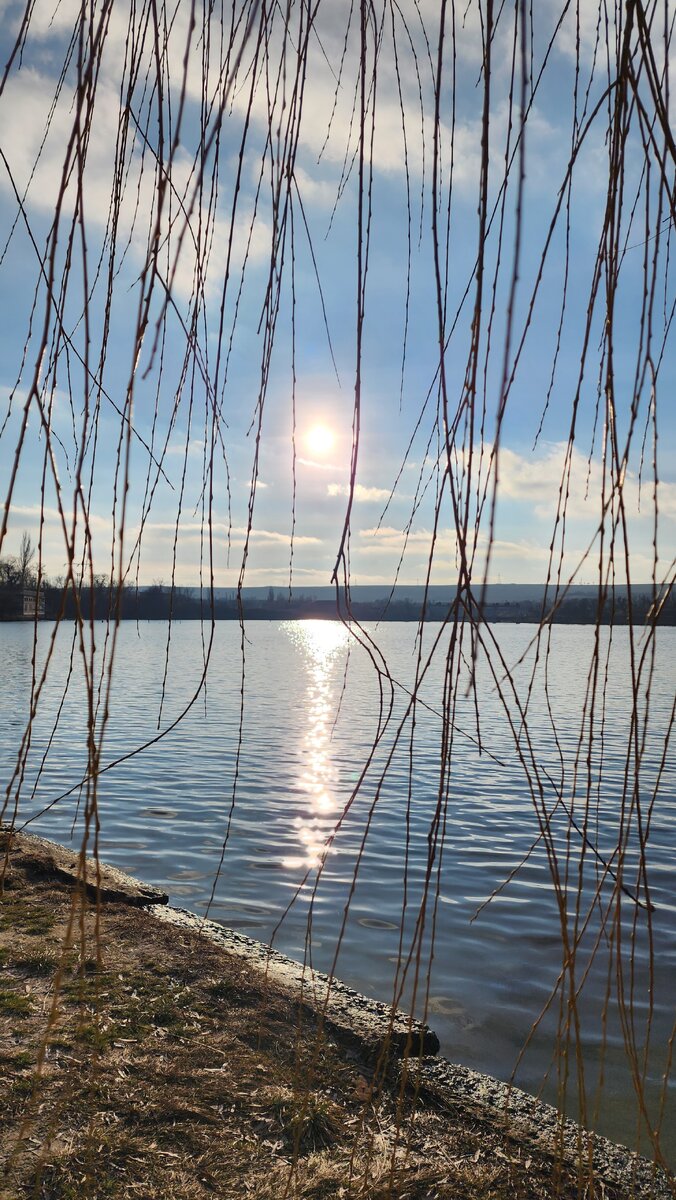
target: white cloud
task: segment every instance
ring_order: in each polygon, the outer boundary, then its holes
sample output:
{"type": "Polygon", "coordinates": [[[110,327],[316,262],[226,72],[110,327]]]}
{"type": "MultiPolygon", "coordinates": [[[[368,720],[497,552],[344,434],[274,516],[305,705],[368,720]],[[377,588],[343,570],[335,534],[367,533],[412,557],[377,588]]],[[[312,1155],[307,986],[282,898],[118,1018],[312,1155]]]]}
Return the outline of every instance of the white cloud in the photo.
{"type": "MultiPolygon", "coordinates": [[[[354,495],[354,499],[356,503],[385,501],[389,499],[391,495],[391,489],[372,486],[371,487],[359,484],[355,484],[353,491],[354,495]]],[[[349,497],[351,490],[349,484],[329,483],[327,486],[327,494],[331,497],[349,497]]]]}
{"type": "MultiPolygon", "coordinates": [[[[394,563],[406,547],[407,553],[424,553],[427,557],[432,549],[432,531],[426,528],[412,529],[407,535],[405,530],[390,526],[381,526],[358,530],[358,546],[360,554],[375,555],[391,555],[394,563]]],[[[435,554],[449,555],[453,553],[456,543],[455,535],[446,530],[438,532],[435,541],[435,554]]]]}
{"type": "MultiPolygon", "coordinates": [[[[32,68],[25,67],[9,77],[2,100],[6,116],[2,146],[20,196],[26,189],[29,208],[53,215],[63,179],[65,151],[75,126],[72,88],[65,84],[56,102],[56,80],[32,68]]],[[[167,192],[161,236],[160,267],[168,281],[173,272],[173,289],[184,298],[192,292],[196,275],[197,231],[201,230],[200,262],[208,292],[221,285],[225,272],[230,238],[230,219],[220,210],[210,215],[206,201],[195,204],[197,183],[191,158],[179,147],[171,171],[172,189],[167,192]],[[193,214],[179,247],[179,240],[185,221],[180,205],[193,214]],[[210,244],[208,267],[205,251],[210,244]]],[[[103,75],[98,85],[89,134],[83,185],[83,211],[90,233],[92,225],[102,232],[109,220],[114,188],[114,153],[121,117],[118,82],[103,75]]],[[[117,246],[130,242],[136,270],[146,259],[149,234],[154,224],[157,196],[155,166],[148,152],[142,169],[142,144],[137,138],[130,158],[128,151],[125,185],[118,212],[117,246]]],[[[249,263],[258,263],[270,257],[271,225],[263,213],[254,216],[252,202],[243,200],[233,228],[232,270],[238,272],[248,250],[249,263]]],[[[71,171],[63,201],[63,216],[72,215],[77,195],[76,173],[71,171]]],[[[14,200],[12,184],[4,170],[0,174],[0,188],[14,200]]],[[[134,142],[134,127],[130,124],[130,139],[134,142]]]]}
{"type": "Polygon", "coordinates": [[[336,201],[338,189],[338,180],[329,180],[315,177],[298,164],[294,168],[294,177],[304,205],[310,203],[315,207],[331,209],[336,201]]]}
{"type": "MultiPolygon", "coordinates": [[[[228,526],[227,522],[216,520],[211,523],[211,531],[218,540],[227,541],[229,536],[231,545],[243,547],[247,537],[247,528],[243,525],[228,526]]],[[[254,527],[249,532],[248,536],[251,543],[270,546],[290,546],[290,533],[254,527]]],[[[184,538],[198,538],[207,534],[207,525],[202,526],[200,522],[182,522],[179,528],[179,535],[184,538]]],[[[144,533],[152,534],[175,533],[176,521],[147,521],[144,526],[144,533]]],[[[322,539],[315,536],[305,535],[296,535],[293,542],[299,546],[322,546],[322,539]]]]}
{"type": "MultiPolygon", "coordinates": [[[[337,80],[351,8],[350,3],[333,3],[319,9],[315,37],[310,40],[295,176],[302,196],[313,208],[330,209],[335,202],[340,174],[358,146],[354,104],[359,65],[359,29],[353,13],[340,85],[337,80]]],[[[52,118],[52,130],[40,151],[45,119],[55,90],[59,56],[82,11],[78,0],[36,0],[28,40],[37,45],[42,63],[40,70],[26,67],[10,76],[3,99],[6,110],[22,117],[6,124],[4,147],[21,191],[40,152],[40,159],[29,193],[30,206],[52,213],[62,172],[63,156],[75,119],[72,85],[65,86],[52,118]]],[[[275,14],[267,33],[268,73],[260,56],[246,156],[248,175],[233,233],[233,271],[239,273],[248,247],[249,264],[265,263],[270,254],[272,231],[268,184],[264,184],[254,220],[251,176],[257,177],[268,128],[274,133],[288,116],[292,70],[287,71],[286,108],[280,91],[273,116],[269,111],[269,81],[276,78],[283,41],[284,22],[275,14]]],[[[224,278],[231,230],[227,209],[234,172],[237,145],[249,107],[252,42],[245,53],[224,122],[219,207],[213,214],[197,196],[192,157],[180,149],[172,168],[172,181],[178,197],[192,212],[192,231],[202,230],[201,262],[204,266],[204,246],[212,245],[206,279],[207,293],[215,293],[224,278]]],[[[131,16],[127,5],[112,6],[89,140],[85,192],[85,217],[102,230],[108,218],[112,191],[113,154],[120,118],[119,90],[131,16]]],[[[435,61],[439,14],[436,0],[423,0],[407,18],[417,58],[425,112],[421,114],[413,52],[399,17],[395,19],[410,175],[420,178],[425,154],[430,171],[434,139],[434,97],[432,71],[421,20],[435,61]]],[[[482,55],[482,31],[478,5],[470,5],[456,19],[457,70],[472,76],[472,84],[459,82],[454,137],[454,183],[461,193],[472,195],[478,183],[481,152],[481,89],[474,86],[482,55]]],[[[401,178],[405,164],[401,111],[388,16],[378,57],[373,162],[376,171],[401,178]]],[[[131,235],[131,252],[136,270],[145,259],[156,197],[154,163],[147,151],[145,172],[140,173],[140,142],[133,153],[120,214],[119,246],[131,235]]],[[[560,182],[567,154],[564,136],[534,107],[528,117],[528,186],[553,190],[560,182]]],[[[509,120],[507,100],[510,21],[503,16],[494,43],[494,100],[491,118],[491,153],[495,182],[500,179],[509,120]]],[[[176,196],[168,197],[176,223],[163,268],[167,277],[173,268],[176,295],[189,297],[195,280],[196,255],[191,232],[186,233],[177,262],[178,235],[184,221],[176,196]]],[[[193,33],[186,82],[189,101],[219,100],[224,78],[215,48],[205,78],[201,53],[197,52],[199,28],[193,33]]],[[[190,5],[177,5],[166,49],[168,76],[177,92],[183,76],[183,59],[190,32],[190,5]]],[[[444,179],[450,164],[449,96],[445,96],[439,132],[444,179]]],[[[590,23],[596,4],[582,4],[583,26],[590,23]]],[[[583,178],[603,178],[604,161],[598,171],[583,171],[583,178]]],[[[147,35],[143,55],[152,62],[151,37],[147,35]]],[[[69,190],[67,210],[73,210],[74,181],[69,190]]],[[[184,132],[194,118],[194,113],[185,117],[184,132]]],[[[19,5],[8,6],[16,21],[19,5]]],[[[449,18],[447,53],[451,55],[449,18]]],[[[168,212],[162,234],[168,233],[168,212]]]]}
{"type": "MultiPolygon", "coordinates": [[[[610,4],[603,6],[596,0],[577,0],[577,4],[571,4],[563,20],[556,45],[558,52],[574,62],[577,56],[578,24],[579,19],[579,51],[583,63],[591,63],[599,37],[598,47],[606,47],[606,22],[608,43],[612,51],[616,43],[617,30],[615,6],[610,4]]],[[[545,0],[544,9],[549,10],[550,22],[558,20],[563,8],[560,0],[545,0]]],[[[600,64],[605,66],[605,55],[600,64]]]]}
{"type": "MultiPolygon", "coordinates": [[[[187,448],[188,457],[200,457],[204,454],[205,444],[204,438],[191,438],[188,443],[187,448]]],[[[165,456],[180,457],[186,456],[186,445],[185,440],[182,441],[178,440],[170,444],[165,451],[165,456]]],[[[179,440],[181,435],[177,434],[179,440]]]]}
{"type": "Polygon", "coordinates": [[[296,459],[296,464],[318,469],[327,472],[329,471],[334,472],[337,468],[337,464],[325,463],[299,456],[296,459]]]}
{"type": "MultiPolygon", "coordinates": [[[[358,125],[354,108],[359,66],[359,29],[353,13],[347,40],[347,50],[339,86],[337,80],[351,9],[347,3],[322,7],[315,20],[316,35],[309,43],[299,144],[316,161],[321,155],[333,179],[324,178],[325,168],[311,174],[299,165],[295,170],[302,195],[324,207],[333,206],[337,188],[336,173],[356,150],[358,125]]],[[[408,21],[418,60],[425,111],[421,124],[417,79],[411,46],[399,21],[397,39],[405,112],[409,167],[413,176],[422,173],[423,139],[430,162],[433,142],[433,91],[424,33],[417,14],[408,21]]],[[[392,51],[390,22],[385,19],[379,56],[375,108],[374,167],[385,172],[404,172],[404,150],[401,112],[392,51]]],[[[266,40],[268,67],[264,55],[258,57],[258,74],[250,113],[259,130],[276,129],[288,116],[292,71],[287,72],[287,96],[277,95],[277,109],[271,121],[269,111],[269,82],[276,77],[283,46],[284,22],[278,18],[269,23],[266,40]]],[[[29,37],[58,52],[77,23],[81,8],[78,0],[36,0],[29,37]]],[[[113,6],[106,37],[99,85],[117,90],[128,37],[130,14],[123,5],[113,6]]],[[[205,78],[201,53],[195,53],[199,28],[192,36],[186,81],[188,97],[201,104],[204,90],[209,98],[218,100],[223,83],[219,58],[214,52],[205,78]]],[[[456,170],[459,183],[477,178],[480,140],[478,123],[458,114],[456,129],[456,170]]],[[[170,76],[179,88],[183,75],[183,60],[190,30],[190,7],[177,6],[165,50],[170,76]]],[[[481,33],[478,15],[471,9],[457,26],[458,48],[464,62],[481,62],[481,33]]],[[[245,51],[229,109],[241,123],[246,116],[250,100],[250,66],[254,51],[254,38],[245,51]]],[[[420,9],[432,47],[438,36],[438,11],[429,3],[420,9]]],[[[448,144],[451,128],[442,122],[442,147],[448,144]]],[[[145,56],[152,60],[151,36],[146,37],[145,56]]],[[[118,105],[108,106],[108,116],[115,118],[118,105]]]]}
{"type": "MultiPolygon", "coordinates": [[[[580,450],[574,447],[571,455],[569,476],[564,477],[566,462],[567,442],[547,444],[539,454],[526,456],[503,446],[500,452],[499,496],[528,504],[540,518],[554,517],[561,482],[570,489],[566,509],[570,517],[599,521],[601,514],[603,489],[603,470],[599,458],[593,458],[590,463],[580,450]]],[[[644,476],[641,492],[637,472],[627,471],[621,488],[627,513],[631,520],[653,519],[652,486],[649,479],[644,476]]],[[[676,518],[676,483],[664,481],[658,485],[658,503],[661,516],[676,518]]],[[[607,477],[605,487],[606,499],[611,495],[611,485],[607,477]]]]}

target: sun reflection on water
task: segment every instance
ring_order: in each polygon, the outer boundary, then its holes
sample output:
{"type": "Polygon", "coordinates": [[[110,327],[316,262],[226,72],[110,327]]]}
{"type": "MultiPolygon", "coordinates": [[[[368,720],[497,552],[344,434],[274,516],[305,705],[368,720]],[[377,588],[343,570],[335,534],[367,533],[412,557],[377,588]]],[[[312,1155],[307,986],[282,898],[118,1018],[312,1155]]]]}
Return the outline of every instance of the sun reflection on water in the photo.
{"type": "Polygon", "coordinates": [[[305,710],[307,715],[307,731],[300,748],[303,767],[300,777],[301,786],[307,794],[307,813],[294,819],[300,854],[283,858],[283,865],[290,869],[318,867],[338,815],[335,791],[338,781],[338,772],[331,756],[331,741],[337,698],[334,688],[337,660],[343,661],[350,634],[340,622],[324,620],[305,620],[288,627],[289,634],[297,643],[305,658],[308,675],[305,710]]]}

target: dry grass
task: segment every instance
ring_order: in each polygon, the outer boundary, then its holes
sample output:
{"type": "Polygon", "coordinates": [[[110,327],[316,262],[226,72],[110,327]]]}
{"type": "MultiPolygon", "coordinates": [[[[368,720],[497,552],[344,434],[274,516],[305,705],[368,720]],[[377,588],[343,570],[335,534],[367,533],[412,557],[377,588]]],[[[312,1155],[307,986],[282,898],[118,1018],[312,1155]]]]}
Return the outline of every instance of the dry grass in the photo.
{"type": "Polygon", "coordinates": [[[244,966],[208,941],[161,924],[144,911],[113,902],[101,907],[97,944],[95,906],[46,873],[36,860],[13,852],[0,905],[0,1075],[6,1079],[0,1111],[0,1153],[9,1163],[0,1188],[1,1200],[133,1197],[192,1200],[209,1196],[317,1200],[324,1197],[368,1197],[374,1200],[542,1200],[584,1194],[547,1158],[513,1142],[472,1113],[450,1116],[383,1088],[372,1096],[367,1065],[325,1036],[318,1046],[315,1028],[287,996],[259,987],[244,966]],[[70,938],[66,937],[72,906],[76,916],[70,938]],[[56,1015],[49,1019],[57,989],[56,1015]]]}

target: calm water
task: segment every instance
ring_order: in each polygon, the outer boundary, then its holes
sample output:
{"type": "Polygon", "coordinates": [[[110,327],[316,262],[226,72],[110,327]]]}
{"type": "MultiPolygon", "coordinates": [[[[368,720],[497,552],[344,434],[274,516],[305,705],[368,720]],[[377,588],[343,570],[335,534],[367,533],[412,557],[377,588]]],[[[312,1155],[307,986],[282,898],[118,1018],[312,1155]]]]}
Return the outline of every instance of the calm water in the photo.
{"type": "MultiPolygon", "coordinates": [[[[403,949],[407,954],[418,919],[437,806],[443,721],[422,704],[397,736],[415,669],[415,627],[394,622],[372,630],[396,682],[392,720],[379,730],[379,679],[370,656],[335,622],[265,622],[247,626],[243,735],[234,809],[232,805],[239,729],[241,673],[240,631],[233,622],[217,626],[204,692],[176,728],[143,752],[100,778],[101,851],[104,858],[166,889],[174,903],[203,913],[211,893],[229,819],[229,839],[210,911],[213,918],[267,941],[298,959],[307,954],[318,969],[330,969],[358,862],[359,866],[337,964],[337,974],[375,998],[391,999],[399,951],[404,879],[403,949]],[[379,732],[377,750],[353,802],[349,803],[379,732]],[[335,831],[316,890],[317,863],[335,831]]],[[[421,958],[426,964],[434,921],[434,956],[426,1011],[448,1057],[506,1080],[517,1065],[516,1083],[557,1101],[554,1043],[561,1009],[558,993],[519,1061],[529,1031],[551,996],[561,969],[560,916],[529,787],[514,747],[514,736],[488,668],[481,660],[475,699],[459,688],[442,851],[436,850],[421,958]],[[482,739],[493,758],[475,748],[478,709],[482,739]],[[487,898],[508,879],[507,886],[482,909],[487,898]]],[[[617,1004],[618,988],[634,994],[634,1038],[642,1056],[649,1022],[647,1089],[654,1123],[674,1018],[676,785],[673,757],[662,760],[673,695],[676,629],[660,630],[639,783],[645,813],[662,763],[662,780],[650,820],[648,854],[652,900],[653,987],[650,991],[645,913],[625,897],[621,926],[602,919],[612,880],[607,879],[597,905],[590,902],[604,870],[590,848],[585,849],[577,972],[588,1095],[593,1109],[601,1060],[605,1080],[594,1123],[601,1132],[635,1145],[636,1120],[617,1004]],[[603,1054],[601,1016],[606,992],[610,996],[603,1054]],[[633,940],[635,975],[629,973],[633,940]]],[[[580,823],[588,786],[594,803],[589,832],[604,859],[612,855],[619,828],[630,725],[628,632],[614,631],[604,706],[596,705],[594,752],[574,768],[595,631],[584,627],[554,628],[547,674],[557,746],[539,669],[528,706],[528,728],[549,811],[563,776],[563,798],[580,823]]],[[[85,711],[79,658],[64,699],[71,649],[70,631],[61,630],[36,721],[19,806],[19,824],[79,782],[86,766],[85,711]]],[[[120,629],[103,762],[109,762],[157,735],[167,639],[166,624],[126,625],[120,629]]],[[[3,671],[0,692],[0,765],[3,779],[10,777],[30,706],[32,627],[0,625],[3,671]]],[[[172,630],[161,730],[167,728],[187,705],[203,671],[202,629],[195,623],[177,623],[172,630]]],[[[77,789],[32,823],[33,830],[66,842],[80,838],[82,811],[77,789]]],[[[551,817],[552,837],[563,868],[569,832],[569,928],[574,917],[582,843],[559,806],[551,817]]],[[[516,664],[536,631],[531,626],[494,627],[505,662],[516,664]]],[[[433,709],[442,705],[446,632],[420,694],[433,709]]],[[[625,883],[636,890],[636,824],[627,825],[625,883]]],[[[532,651],[515,673],[520,696],[525,697],[533,663],[532,651]]],[[[664,1122],[665,1143],[674,1157],[674,1088],[664,1122]]],[[[42,626],[37,658],[43,661],[50,630],[42,626]]],[[[514,731],[520,729],[515,697],[508,704],[514,731]]],[[[401,1003],[413,1002],[411,969],[401,1003]]],[[[425,641],[430,647],[440,627],[429,626],[425,641]]],[[[609,637],[602,631],[602,669],[609,637]]],[[[426,996],[421,989],[416,1006],[421,1015],[426,996]]],[[[96,630],[103,651],[105,627],[96,630]]]]}

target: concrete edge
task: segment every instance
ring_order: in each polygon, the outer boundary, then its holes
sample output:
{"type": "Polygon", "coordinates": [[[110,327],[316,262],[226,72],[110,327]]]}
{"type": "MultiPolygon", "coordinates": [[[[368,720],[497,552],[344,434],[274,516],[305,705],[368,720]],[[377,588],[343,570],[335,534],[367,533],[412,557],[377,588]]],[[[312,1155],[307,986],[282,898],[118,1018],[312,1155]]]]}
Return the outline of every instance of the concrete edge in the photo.
{"type": "Polygon", "coordinates": [[[479,1118],[498,1126],[518,1143],[560,1158],[573,1170],[592,1171],[595,1178],[621,1189],[627,1200],[674,1200],[676,1189],[674,1177],[635,1152],[600,1135],[590,1133],[572,1119],[564,1120],[556,1108],[524,1091],[437,1055],[439,1040],[427,1026],[415,1021],[406,1013],[369,998],[342,983],[285,956],[265,943],[170,905],[149,907],[148,911],[158,919],[207,938],[261,973],[273,984],[306,1004],[313,1012],[322,1014],[326,1027],[372,1062],[383,1052],[389,1053],[391,1074],[449,1112],[454,1109],[473,1110],[479,1118]]]}
{"type": "Polygon", "coordinates": [[[246,960],[247,965],[257,970],[273,985],[291,994],[305,1005],[344,1041],[351,1041],[371,1061],[388,1052],[397,1056],[407,1052],[416,1055],[435,1055],[440,1047],[437,1035],[425,1024],[417,1021],[403,1011],[369,998],[354,990],[337,978],[328,976],[287,957],[266,944],[214,922],[173,906],[153,906],[147,909],[158,919],[207,938],[232,955],[246,960]]]}
{"type": "Polygon", "coordinates": [[[508,1136],[541,1150],[559,1155],[572,1169],[591,1168],[594,1177],[622,1189],[628,1200],[672,1200],[676,1194],[674,1177],[644,1157],[620,1144],[586,1130],[574,1120],[564,1119],[556,1108],[528,1093],[466,1067],[435,1057],[400,1064],[400,1075],[424,1097],[442,1104],[446,1109],[472,1107],[498,1123],[508,1136]]]}

